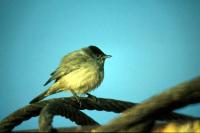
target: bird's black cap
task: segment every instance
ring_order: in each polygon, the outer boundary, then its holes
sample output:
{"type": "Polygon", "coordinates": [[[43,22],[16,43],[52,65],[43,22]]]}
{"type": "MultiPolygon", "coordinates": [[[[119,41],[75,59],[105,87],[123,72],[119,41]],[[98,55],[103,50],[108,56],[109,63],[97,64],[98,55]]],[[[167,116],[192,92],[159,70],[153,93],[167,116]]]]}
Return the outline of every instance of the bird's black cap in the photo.
{"type": "Polygon", "coordinates": [[[101,55],[105,56],[106,54],[102,52],[104,51],[102,51],[97,47],[92,45],[90,46],[89,47],[93,53],[97,55],[98,56],[100,55],[103,56],[101,55]]]}

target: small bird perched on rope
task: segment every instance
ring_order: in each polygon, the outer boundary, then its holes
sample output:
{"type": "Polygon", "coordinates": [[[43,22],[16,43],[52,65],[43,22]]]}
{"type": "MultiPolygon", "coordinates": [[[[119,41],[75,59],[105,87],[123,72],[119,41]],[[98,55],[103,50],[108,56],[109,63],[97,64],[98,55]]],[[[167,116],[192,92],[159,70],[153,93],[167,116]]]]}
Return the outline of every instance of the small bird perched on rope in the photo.
{"type": "Polygon", "coordinates": [[[89,96],[93,96],[87,93],[96,88],[100,85],[103,80],[104,76],[104,63],[106,59],[111,57],[111,55],[107,55],[97,47],[95,46],[88,46],[90,47],[83,48],[79,50],[72,52],[67,55],[65,55],[61,61],[59,66],[55,71],[51,73],[51,77],[48,80],[44,85],[44,86],[51,82],[51,81],[55,80],[54,84],[53,84],[45,91],[32,100],[30,103],[34,103],[39,101],[50,95],[60,92],[65,91],[70,91],[79,103],[80,103],[78,96],[78,94],[86,94],[89,96]]]}

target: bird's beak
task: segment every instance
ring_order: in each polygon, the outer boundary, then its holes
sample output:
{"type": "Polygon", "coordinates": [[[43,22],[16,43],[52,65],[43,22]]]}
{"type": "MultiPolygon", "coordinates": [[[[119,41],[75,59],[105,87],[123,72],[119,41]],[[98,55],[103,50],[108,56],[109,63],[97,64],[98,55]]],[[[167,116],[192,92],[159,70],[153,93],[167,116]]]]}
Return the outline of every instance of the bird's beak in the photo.
{"type": "Polygon", "coordinates": [[[105,55],[104,58],[111,58],[113,56],[109,55],[105,55]]]}

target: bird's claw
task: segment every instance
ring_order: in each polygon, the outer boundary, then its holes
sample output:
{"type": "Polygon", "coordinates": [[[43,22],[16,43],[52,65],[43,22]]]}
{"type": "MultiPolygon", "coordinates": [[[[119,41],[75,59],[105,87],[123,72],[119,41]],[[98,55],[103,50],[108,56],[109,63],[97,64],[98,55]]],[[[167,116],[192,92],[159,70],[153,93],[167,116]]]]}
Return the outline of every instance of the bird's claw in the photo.
{"type": "Polygon", "coordinates": [[[97,102],[98,101],[96,96],[94,96],[88,93],[86,93],[88,97],[89,98],[94,101],[97,102]]]}
{"type": "Polygon", "coordinates": [[[81,108],[82,105],[80,100],[78,96],[74,96],[75,100],[79,105],[81,108]]]}

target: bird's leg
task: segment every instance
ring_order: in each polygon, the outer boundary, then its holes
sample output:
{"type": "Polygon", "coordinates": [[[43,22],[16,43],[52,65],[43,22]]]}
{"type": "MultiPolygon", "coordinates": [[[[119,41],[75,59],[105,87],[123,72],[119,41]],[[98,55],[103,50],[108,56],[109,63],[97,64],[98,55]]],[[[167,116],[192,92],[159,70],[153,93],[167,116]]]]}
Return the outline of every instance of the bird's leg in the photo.
{"type": "Polygon", "coordinates": [[[79,103],[79,104],[81,108],[81,102],[77,94],[72,90],[71,91],[72,93],[78,103],[79,103]]]}
{"type": "Polygon", "coordinates": [[[89,98],[95,101],[96,103],[97,101],[97,97],[88,93],[85,94],[89,97],[87,98],[89,98]]]}

